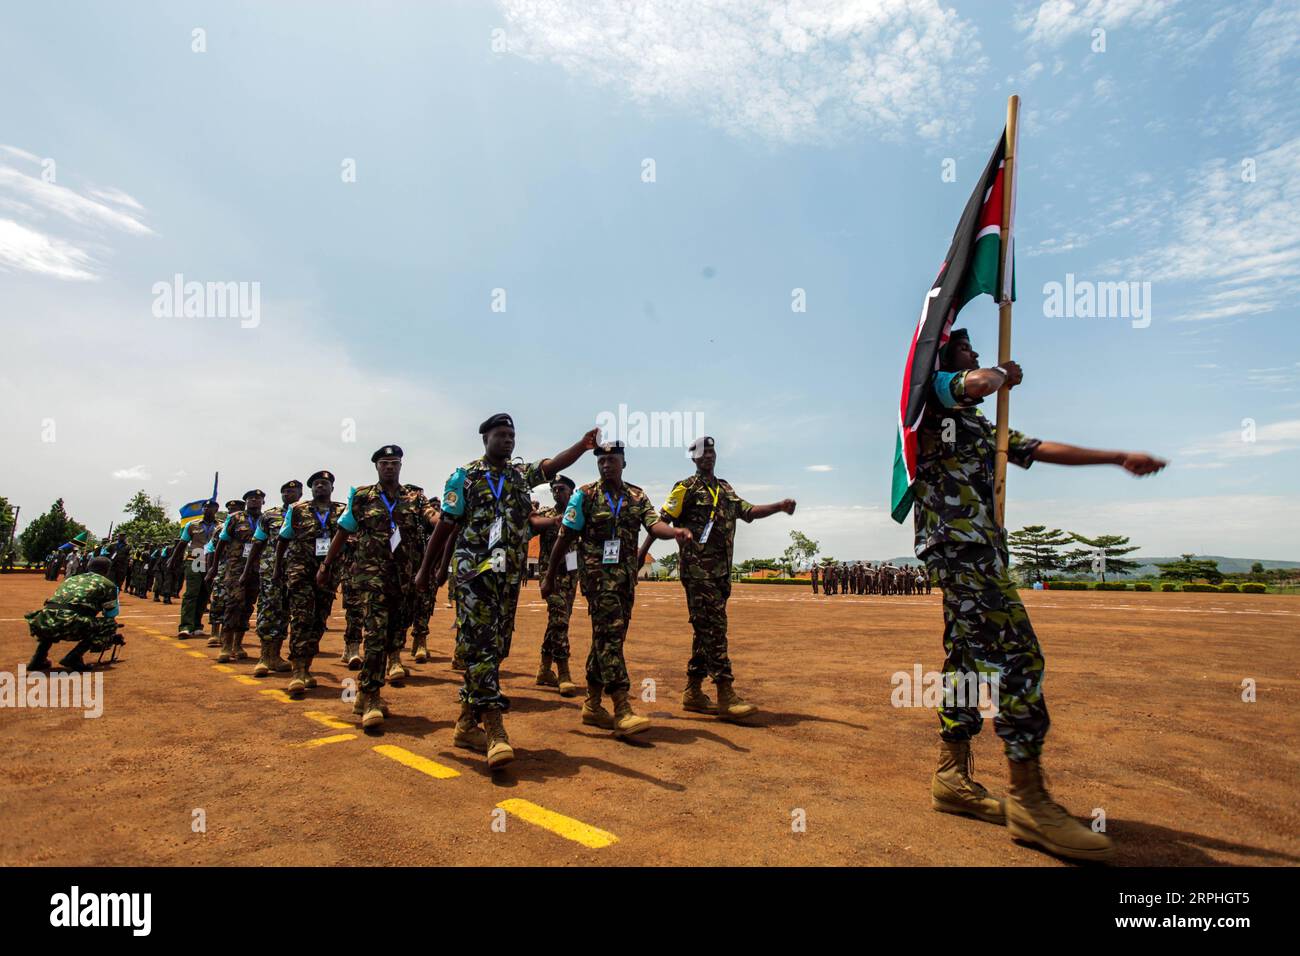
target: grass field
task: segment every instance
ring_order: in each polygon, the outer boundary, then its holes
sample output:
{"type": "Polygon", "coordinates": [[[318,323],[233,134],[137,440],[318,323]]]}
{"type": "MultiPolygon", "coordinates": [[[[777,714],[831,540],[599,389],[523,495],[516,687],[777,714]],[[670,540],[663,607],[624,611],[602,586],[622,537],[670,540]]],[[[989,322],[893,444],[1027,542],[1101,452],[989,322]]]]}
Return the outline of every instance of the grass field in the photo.
{"type": "MultiPolygon", "coordinates": [[[[300,702],[282,694],[287,675],[252,679],[251,662],[219,666],[201,640],[174,639],[179,608],[123,596],[124,658],[104,673],[104,711],[97,720],[68,709],[0,709],[0,865],[426,864],[1061,865],[1011,840],[1003,828],[931,812],[927,785],[936,753],[936,718],[931,710],[891,706],[891,674],[941,666],[941,596],[820,598],[803,589],[738,584],[729,609],[737,688],[763,709],[744,726],[684,712],[678,706],[691,639],[681,587],[673,582],[640,586],[627,651],[634,689],[653,679],[656,700],[637,704],[656,726],[626,743],[579,723],[579,702],[532,685],[546,614],[535,584],[525,589],[503,684],[514,705],[506,721],[518,759],[492,776],[480,757],[450,746],[459,676],[450,670],[451,613],[441,601],[432,622],[433,663],[415,666],[405,686],[384,692],[394,708],[381,736],[364,735],[340,694],[351,673],[338,664],[343,622],[338,605],[318,663],[321,686],[300,702]]],[[[1022,592],[1047,656],[1046,693],[1053,721],[1045,761],[1055,795],[1083,820],[1103,809],[1120,865],[1295,864],[1300,861],[1300,760],[1294,747],[1300,723],[1300,602],[1283,595],[1022,592]],[[1242,680],[1255,681],[1257,701],[1242,701],[1242,680]]],[[[33,650],[21,613],[37,607],[54,586],[37,576],[0,576],[0,670],[13,671],[33,650]]],[[[1005,791],[1005,765],[991,725],[975,742],[977,775],[996,792],[1005,791]]],[[[591,631],[580,597],[571,630],[576,662],[584,660],[591,631]]]]}

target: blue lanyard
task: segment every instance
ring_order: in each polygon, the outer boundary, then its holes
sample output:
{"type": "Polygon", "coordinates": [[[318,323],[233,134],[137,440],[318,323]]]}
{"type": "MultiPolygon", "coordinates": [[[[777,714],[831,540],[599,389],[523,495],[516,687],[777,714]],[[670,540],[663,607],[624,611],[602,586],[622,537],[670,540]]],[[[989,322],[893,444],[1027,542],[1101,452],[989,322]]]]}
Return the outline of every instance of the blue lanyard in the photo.
{"type": "MultiPolygon", "coordinates": [[[[246,516],[246,521],[250,530],[250,534],[255,534],[256,530],[256,523],[253,522],[252,519],[246,516]]],[[[259,519],[260,522],[260,516],[259,519]]]]}
{"type": "Polygon", "coordinates": [[[396,504],[396,502],[390,503],[385,493],[381,490],[380,496],[388,511],[390,522],[390,530],[396,530],[396,525],[392,515],[396,504]]]}
{"type": "Polygon", "coordinates": [[[313,508],[312,512],[320,526],[322,533],[326,533],[328,524],[329,510],[323,516],[313,508]]]}
{"type": "Polygon", "coordinates": [[[500,512],[500,506],[501,496],[504,489],[506,477],[504,472],[495,484],[493,481],[493,475],[489,471],[485,476],[496,501],[498,515],[500,512]]]}
{"type": "Polygon", "coordinates": [[[625,498],[621,494],[616,507],[612,497],[607,490],[604,494],[612,513],[613,521],[617,522],[625,498]]]}

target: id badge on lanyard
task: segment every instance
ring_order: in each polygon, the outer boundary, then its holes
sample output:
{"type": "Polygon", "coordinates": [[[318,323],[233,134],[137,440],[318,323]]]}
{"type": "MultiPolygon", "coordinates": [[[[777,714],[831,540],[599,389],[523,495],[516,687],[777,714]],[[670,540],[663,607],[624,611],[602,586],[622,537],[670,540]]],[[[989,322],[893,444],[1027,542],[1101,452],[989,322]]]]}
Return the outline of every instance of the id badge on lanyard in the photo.
{"type": "Polygon", "coordinates": [[[576,571],[578,566],[578,554],[576,549],[572,549],[565,553],[565,563],[566,571],[576,571]]]}
{"type": "Polygon", "coordinates": [[[390,544],[390,551],[395,552],[401,541],[401,536],[400,529],[393,518],[393,513],[397,502],[390,502],[385,493],[380,490],[380,496],[384,504],[387,509],[390,522],[391,533],[389,538],[390,544]]]}
{"type": "MultiPolygon", "coordinates": [[[[621,547],[621,540],[617,537],[613,537],[604,541],[602,560],[602,565],[610,565],[619,563],[621,547]]],[[[612,516],[612,533],[617,534],[617,522],[625,499],[621,495],[616,506],[611,495],[605,491],[605,497],[610,507],[612,516]]]]}
{"type": "Polygon", "coordinates": [[[320,534],[315,540],[315,557],[324,557],[327,555],[331,539],[328,530],[328,511],[324,518],[313,508],[313,513],[320,528],[320,534]]]}
{"type": "Polygon", "coordinates": [[[487,547],[490,549],[495,548],[502,538],[503,530],[503,517],[501,513],[501,498],[506,479],[503,473],[494,484],[493,475],[489,472],[485,477],[493,494],[496,505],[497,515],[490,528],[487,547]]]}
{"type": "Polygon", "coordinates": [[[328,552],[331,540],[329,537],[322,536],[315,539],[315,556],[320,557],[326,556],[328,552]]]}
{"type": "Polygon", "coordinates": [[[714,525],[714,517],[716,513],[718,500],[720,492],[720,488],[708,489],[706,483],[706,490],[708,490],[712,498],[712,506],[709,518],[700,535],[697,541],[701,544],[707,543],[710,534],[714,525]]]}
{"type": "MultiPolygon", "coordinates": [[[[621,540],[617,538],[604,540],[603,551],[602,564],[609,565],[619,563],[621,544],[621,540]]],[[[575,557],[575,568],[576,566],[576,555],[575,557]]]]}

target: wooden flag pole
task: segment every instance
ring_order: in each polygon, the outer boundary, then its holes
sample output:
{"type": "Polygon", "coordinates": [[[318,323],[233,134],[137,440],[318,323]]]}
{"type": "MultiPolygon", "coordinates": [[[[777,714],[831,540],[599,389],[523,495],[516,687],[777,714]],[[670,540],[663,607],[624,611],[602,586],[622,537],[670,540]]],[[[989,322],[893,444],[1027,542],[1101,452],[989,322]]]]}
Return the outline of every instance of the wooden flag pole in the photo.
{"type": "MultiPolygon", "coordinates": [[[[1013,239],[1013,220],[1016,188],[1015,165],[1018,136],[1019,96],[1014,94],[1008,98],[1005,138],[1002,205],[1000,235],[1000,263],[998,364],[1011,360],[1012,298],[1014,262],[1013,239]]],[[[995,519],[998,526],[1005,529],[1005,497],[1009,434],[1009,388],[999,389],[997,403],[995,480],[994,485],[995,507],[995,519]]]]}

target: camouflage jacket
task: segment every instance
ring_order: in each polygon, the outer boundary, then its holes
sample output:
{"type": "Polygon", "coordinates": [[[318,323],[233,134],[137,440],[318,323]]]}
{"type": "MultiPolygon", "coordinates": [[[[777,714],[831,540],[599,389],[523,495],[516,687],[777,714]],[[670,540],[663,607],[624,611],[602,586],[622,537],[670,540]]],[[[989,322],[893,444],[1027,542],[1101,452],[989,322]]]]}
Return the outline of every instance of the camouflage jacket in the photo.
{"type": "Polygon", "coordinates": [[[387,587],[396,587],[404,591],[410,587],[422,557],[420,546],[425,534],[437,521],[437,513],[422,493],[403,486],[396,499],[385,502],[385,493],[378,483],[352,489],[347,508],[338,521],[338,526],[352,534],[355,547],[349,574],[375,580],[377,575],[387,587]],[[392,548],[391,539],[394,529],[401,533],[396,549],[392,548]]]}
{"type": "MultiPolygon", "coordinates": [[[[544,577],[548,571],[550,555],[560,532],[559,526],[542,531],[539,536],[540,544],[538,570],[539,577],[544,577]]],[[[562,514],[556,507],[544,507],[537,512],[538,517],[553,517],[562,518],[562,514]]],[[[557,573],[577,573],[576,566],[573,572],[567,571],[567,565],[557,569],[557,573]]]]}
{"type": "Polygon", "coordinates": [[[188,562],[191,570],[206,570],[206,565],[201,562],[196,568],[193,562],[203,557],[205,548],[208,542],[214,539],[222,526],[215,520],[209,524],[200,519],[188,523],[182,528],[179,538],[179,546],[185,547],[185,555],[184,560],[188,562]]]}
{"type": "MultiPolygon", "coordinates": [[[[995,426],[975,407],[983,400],[965,395],[966,372],[949,373],[939,372],[932,383],[934,394],[928,403],[918,434],[918,458],[915,485],[915,553],[922,559],[929,550],[943,543],[967,543],[988,545],[1005,551],[1005,534],[995,521],[994,494],[996,447],[995,426]]],[[[1011,429],[1008,444],[1008,461],[1026,469],[1030,466],[1040,442],[1011,429]]]]}
{"type": "Polygon", "coordinates": [[[641,528],[649,530],[660,518],[642,488],[624,482],[618,493],[607,497],[603,479],[580,487],[570,499],[563,521],[563,527],[579,534],[581,580],[584,592],[606,588],[635,587],[638,572],[637,553],[641,528]],[[606,564],[603,559],[605,542],[616,537],[620,542],[617,563],[606,564]],[[616,507],[618,511],[617,519],[613,516],[616,507]]]}
{"type": "Polygon", "coordinates": [[[250,550],[258,527],[261,521],[261,516],[255,522],[247,512],[241,512],[228,517],[218,538],[226,543],[221,573],[225,575],[229,586],[234,587],[242,575],[245,567],[245,558],[250,550]]]}
{"type": "Polygon", "coordinates": [[[285,519],[285,512],[283,507],[277,506],[263,511],[257,525],[257,529],[253,539],[267,542],[259,558],[259,574],[268,581],[271,577],[273,569],[275,546],[274,542],[278,536],[285,519]]]}
{"type": "Polygon", "coordinates": [[[119,612],[118,589],[110,579],[94,572],[84,572],[65,579],[46,602],[43,608],[25,615],[32,635],[39,640],[79,640],[83,638],[95,638],[95,649],[102,649],[116,633],[116,618],[119,612]]]}
{"type": "Polygon", "coordinates": [[[676,484],[670,493],[660,514],[662,520],[675,526],[689,528],[694,538],[692,543],[680,546],[680,578],[684,579],[725,576],[730,574],[737,518],[751,522],[753,505],[738,496],[728,482],[716,478],[712,485],[698,472],[676,484]],[[710,519],[713,523],[706,542],[699,543],[704,530],[710,519]]]}
{"type": "Polygon", "coordinates": [[[277,536],[286,542],[283,558],[285,576],[289,584],[293,585],[304,579],[313,578],[324,557],[316,554],[316,543],[319,538],[332,539],[344,510],[344,504],[331,501],[323,513],[318,511],[313,501],[308,499],[296,502],[287,509],[277,536]]]}
{"type": "Polygon", "coordinates": [[[504,550],[506,582],[512,584],[521,580],[526,561],[527,543],[531,533],[528,520],[532,512],[531,489],[549,483],[539,463],[510,462],[497,476],[482,457],[453,472],[447,480],[442,500],[442,517],[457,524],[460,532],[452,559],[453,566],[460,569],[472,566],[484,571],[483,565],[498,547],[504,550]],[[499,515],[503,519],[499,542],[489,546],[491,529],[499,515]],[[492,488],[499,478],[501,484],[499,501],[492,488]]]}

